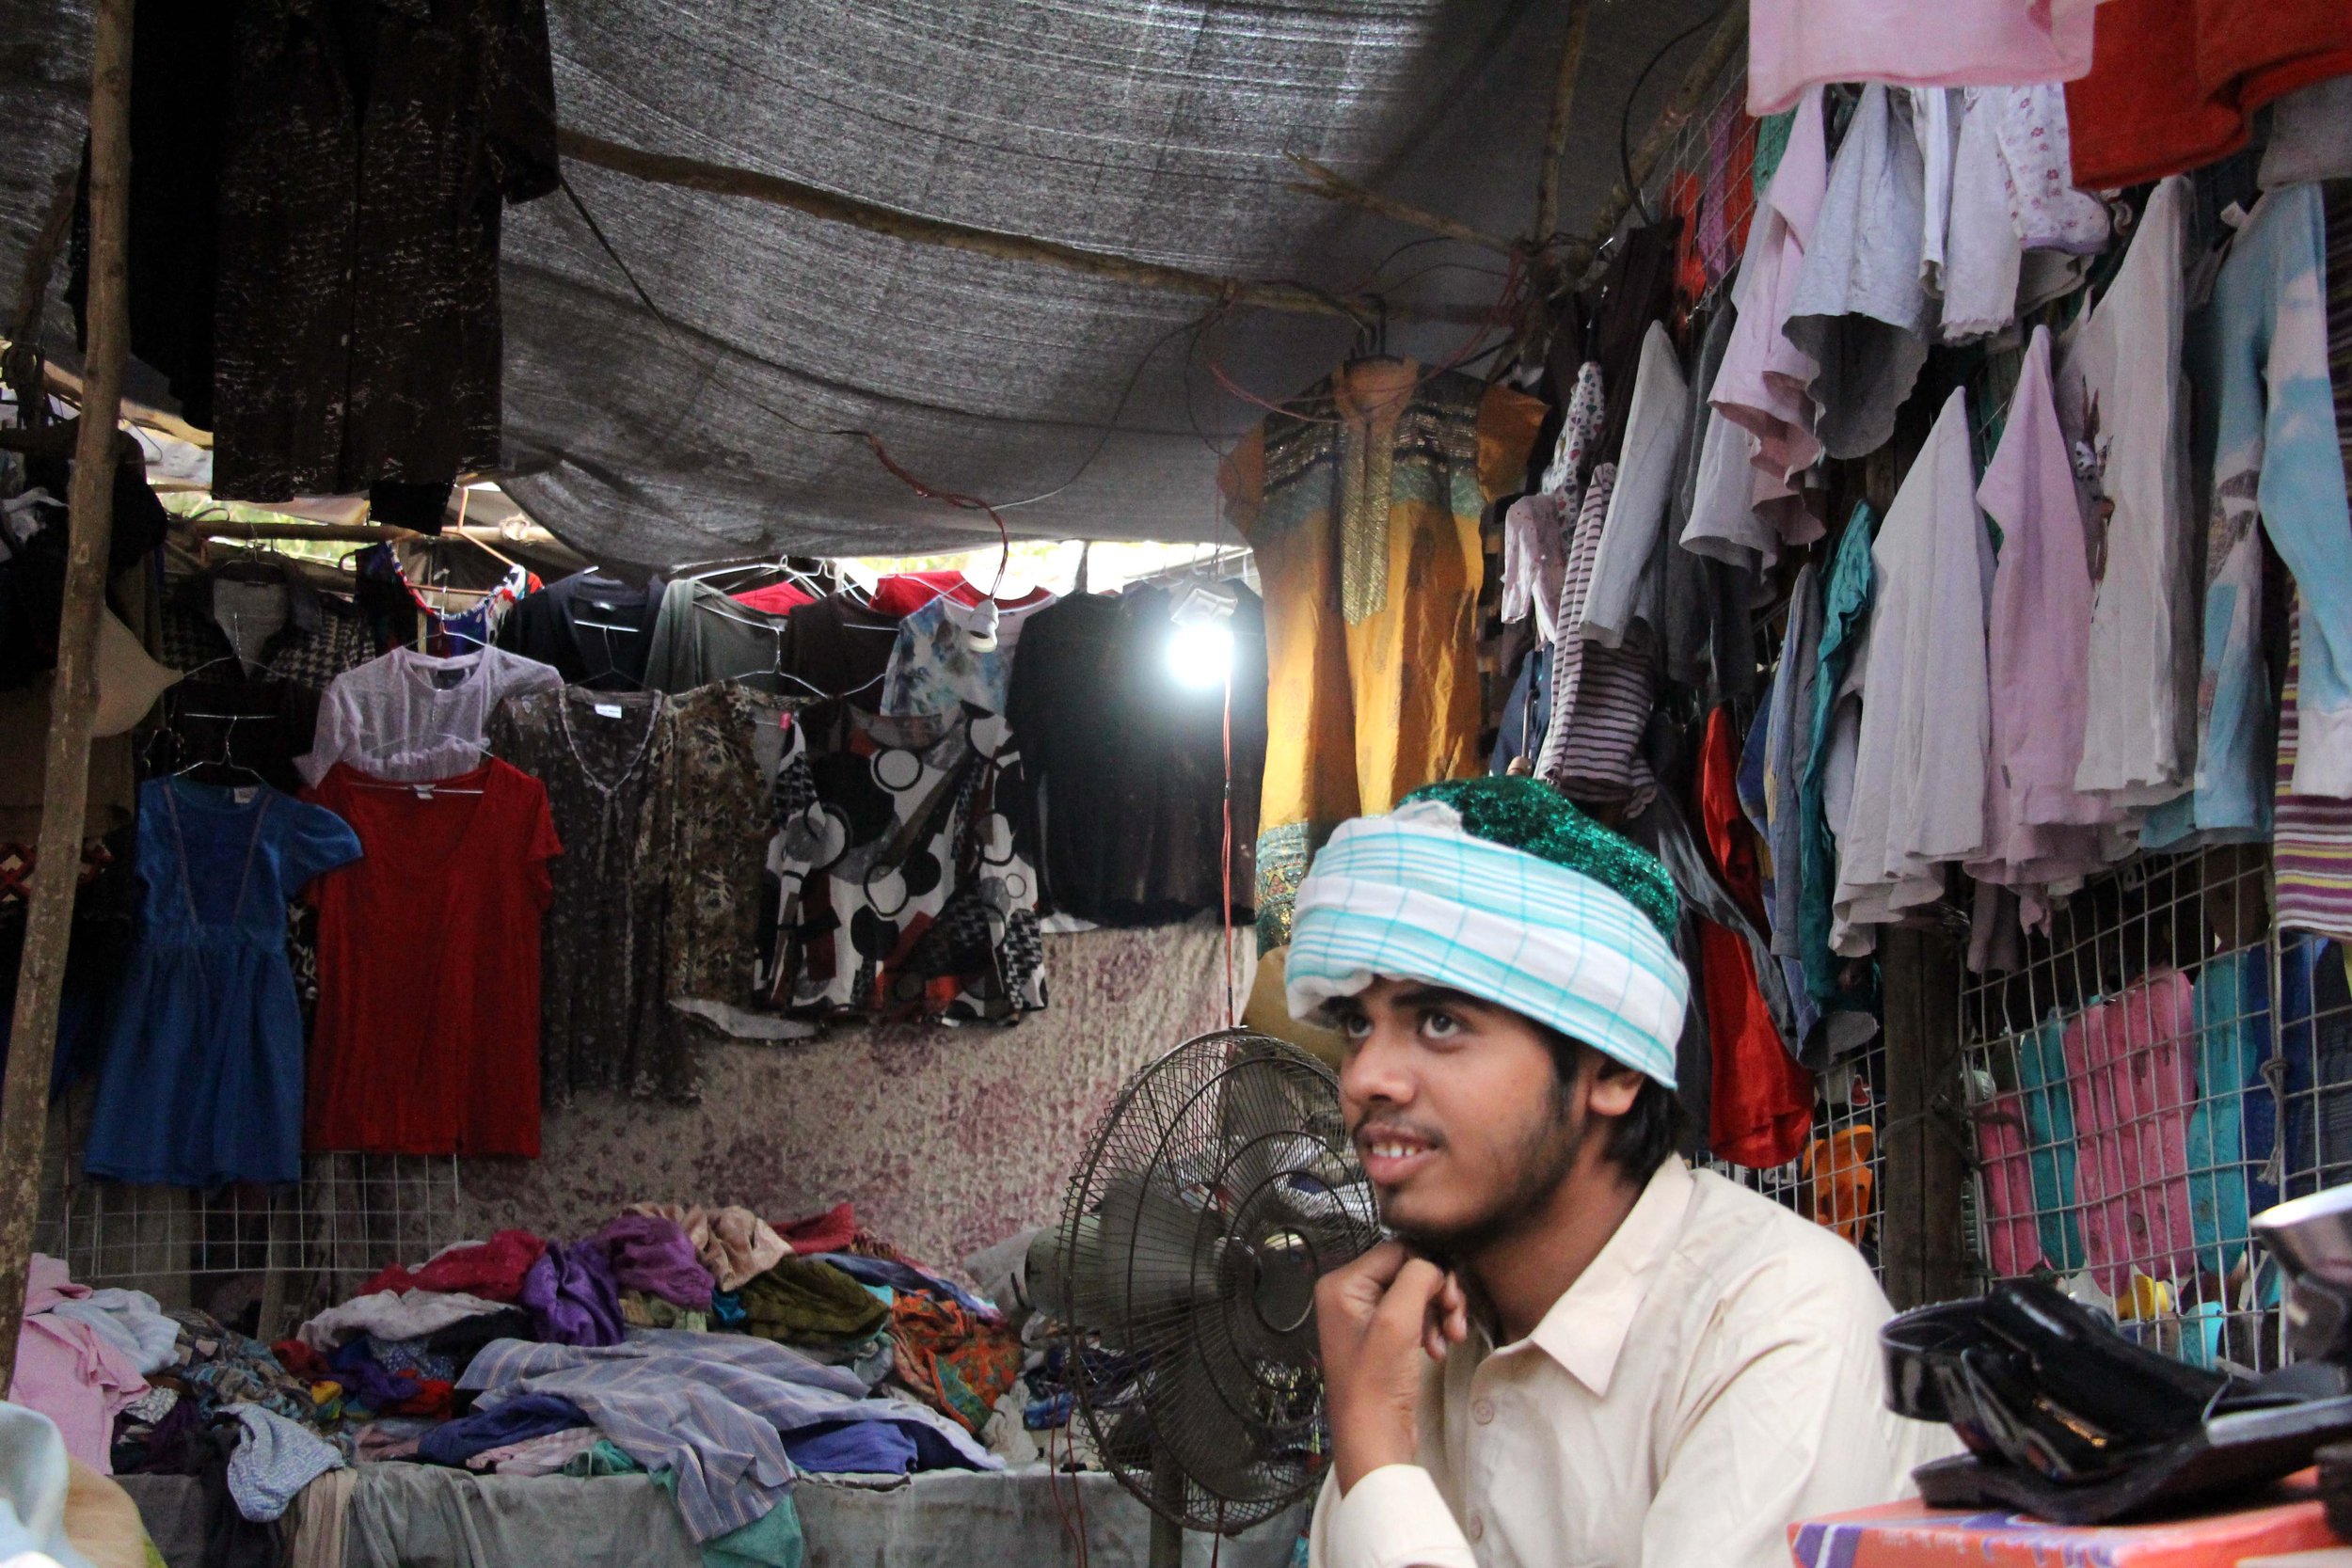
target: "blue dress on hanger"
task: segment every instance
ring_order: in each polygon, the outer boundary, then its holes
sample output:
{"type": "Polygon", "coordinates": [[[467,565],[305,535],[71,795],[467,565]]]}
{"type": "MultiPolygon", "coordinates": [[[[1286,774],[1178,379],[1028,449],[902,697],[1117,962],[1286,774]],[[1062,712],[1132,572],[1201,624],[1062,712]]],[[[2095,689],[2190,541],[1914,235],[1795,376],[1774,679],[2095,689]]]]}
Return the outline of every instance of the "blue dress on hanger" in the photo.
{"type": "Polygon", "coordinates": [[[299,1180],[304,1089],[304,1032],[286,946],[288,901],[318,875],[360,857],[360,842],[342,817],[267,786],[230,788],[164,778],[140,786],[137,866],[143,889],[142,924],[124,984],[115,1002],[83,1165],[86,1174],[144,1183],[209,1187],[231,1181],[289,1182],[299,1180]]]}

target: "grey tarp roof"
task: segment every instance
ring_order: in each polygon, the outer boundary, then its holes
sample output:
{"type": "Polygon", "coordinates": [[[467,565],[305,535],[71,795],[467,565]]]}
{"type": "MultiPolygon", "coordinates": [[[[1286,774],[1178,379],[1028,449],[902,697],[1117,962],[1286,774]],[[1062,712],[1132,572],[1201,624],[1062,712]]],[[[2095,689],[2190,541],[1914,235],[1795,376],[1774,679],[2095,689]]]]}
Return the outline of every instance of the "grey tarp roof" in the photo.
{"type": "MultiPolygon", "coordinates": [[[[1195,343],[1202,300],[885,238],[744,198],[663,187],[572,163],[571,183],[670,323],[650,316],[561,193],[510,212],[505,252],[509,490],[532,515],[595,558],[655,563],[771,546],[822,553],[897,553],[966,546],[995,535],[986,518],[917,499],[856,442],[805,436],[787,424],[872,427],[905,466],[940,484],[1006,502],[1057,488],[1102,444],[1075,483],[1005,515],[1029,536],[1199,539],[1217,534],[1213,452],[1258,412],[1216,388],[1207,361],[1263,397],[1292,393],[1348,353],[1346,322],[1247,310],[1195,343]],[[1151,344],[1166,337],[1106,440],[1102,429],[1151,344]]],[[[686,8],[644,0],[550,0],[559,111],[568,126],[641,148],[774,173],[907,211],[1220,274],[1353,285],[1417,231],[1287,189],[1295,150],[1399,198],[1503,234],[1527,230],[1566,0],[1372,0],[1329,4],[1037,0],[722,0],[686,8]]],[[[88,9],[72,0],[0,0],[0,293],[9,296],[52,174],[76,155],[87,87],[88,9]]],[[[1616,177],[1619,109],[1634,74],[1661,44],[1713,8],[1708,0],[1597,0],[1564,182],[1563,226],[1582,229],[1616,177]]],[[[1451,266],[1402,284],[1396,297],[1485,304],[1498,279],[1451,266]]],[[[1448,243],[1408,249],[1382,274],[1389,282],[1438,261],[1499,269],[1500,258],[1448,243]]],[[[1442,357],[1470,329],[1434,323],[1395,327],[1391,347],[1442,357]]],[[[1697,40],[1653,74],[1633,112],[1638,138],[1697,40]]]]}

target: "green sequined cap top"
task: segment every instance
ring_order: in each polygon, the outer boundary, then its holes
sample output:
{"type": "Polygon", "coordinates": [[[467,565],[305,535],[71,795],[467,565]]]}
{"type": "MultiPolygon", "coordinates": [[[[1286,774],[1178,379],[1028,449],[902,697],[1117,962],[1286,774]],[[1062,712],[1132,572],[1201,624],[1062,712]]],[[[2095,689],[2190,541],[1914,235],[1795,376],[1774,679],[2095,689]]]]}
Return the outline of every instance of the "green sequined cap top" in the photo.
{"type": "Polygon", "coordinates": [[[1656,856],[1592,819],[1550,785],[1531,777],[1484,776],[1430,784],[1411,792],[1405,801],[1434,800],[1455,810],[1469,834],[1587,875],[1629,900],[1671,942],[1678,926],[1680,904],[1669,874],[1656,856]]]}

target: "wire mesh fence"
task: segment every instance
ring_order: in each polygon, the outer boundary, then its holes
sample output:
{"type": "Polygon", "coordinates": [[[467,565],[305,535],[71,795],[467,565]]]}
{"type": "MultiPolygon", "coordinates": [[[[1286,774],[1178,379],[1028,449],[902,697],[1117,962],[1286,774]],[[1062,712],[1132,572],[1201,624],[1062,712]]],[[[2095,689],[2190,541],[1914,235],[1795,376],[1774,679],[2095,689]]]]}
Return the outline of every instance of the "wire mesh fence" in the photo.
{"type": "Polygon", "coordinates": [[[2251,1238],[2249,1218],[2272,1203],[2352,1178],[2352,998],[2337,943],[2272,925],[2268,861],[2263,846],[2239,846],[2136,859],[2056,905],[2012,971],[1964,976],[1960,995],[1963,1085],[1975,1159],[1969,1243],[1979,1279],[2048,1276],[2076,1298],[2106,1307],[2143,1343],[2199,1364],[2268,1370],[2281,1361],[2278,1271],[2251,1238]]]}
{"type": "Polygon", "coordinates": [[[466,1220],[458,1163],[453,1156],[318,1153],[305,1155],[299,1182],[273,1184],[243,1182],[204,1189],[146,1185],[88,1177],[81,1171],[80,1153],[87,1129],[88,1097],[70,1096],[53,1114],[35,1232],[35,1249],[61,1259],[77,1283],[146,1290],[167,1307],[197,1307],[267,1339],[277,1338],[311,1311],[349,1294],[371,1275],[394,1262],[413,1263],[463,1238],[466,1220]]]}

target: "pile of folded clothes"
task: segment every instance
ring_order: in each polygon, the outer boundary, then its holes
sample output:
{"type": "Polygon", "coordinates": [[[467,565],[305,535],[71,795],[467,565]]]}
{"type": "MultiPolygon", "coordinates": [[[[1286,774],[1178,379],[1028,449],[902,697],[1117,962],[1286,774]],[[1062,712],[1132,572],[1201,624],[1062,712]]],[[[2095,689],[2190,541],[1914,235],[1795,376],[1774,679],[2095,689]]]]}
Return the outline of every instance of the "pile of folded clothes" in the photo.
{"type": "Polygon", "coordinates": [[[265,1346],[197,1311],[164,1312],[146,1295],[73,1286],[55,1259],[39,1259],[27,1328],[25,1374],[43,1406],[103,1470],[196,1475],[218,1509],[216,1528],[266,1528],[312,1478],[356,1462],[405,1461],[517,1476],[650,1471],[671,1493],[694,1537],[756,1557],[759,1533],[782,1534],[787,1521],[768,1521],[798,1474],[898,1476],[926,1468],[1001,1468],[980,1433],[1022,1373],[1023,1344],[994,1304],[860,1231],[850,1205],[780,1229],[743,1208],[644,1204],[568,1244],[515,1229],[451,1247],[415,1265],[389,1267],[275,1344],[265,1346]]]}

